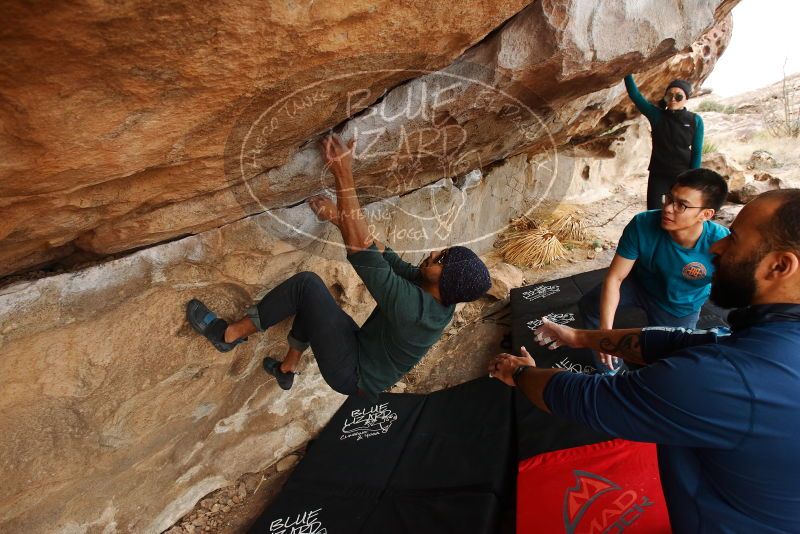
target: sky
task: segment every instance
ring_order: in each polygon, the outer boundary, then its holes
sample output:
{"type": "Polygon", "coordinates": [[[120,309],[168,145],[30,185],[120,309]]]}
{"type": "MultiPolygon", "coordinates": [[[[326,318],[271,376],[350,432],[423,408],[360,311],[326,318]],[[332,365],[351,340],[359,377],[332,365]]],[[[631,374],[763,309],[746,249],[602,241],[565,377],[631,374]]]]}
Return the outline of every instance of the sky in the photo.
{"type": "Polygon", "coordinates": [[[729,45],[703,86],[712,89],[714,93],[722,97],[732,96],[769,85],[782,79],[784,61],[788,59],[786,66],[786,75],[800,72],[800,0],[742,0],[733,10],[733,34],[729,45]]]}

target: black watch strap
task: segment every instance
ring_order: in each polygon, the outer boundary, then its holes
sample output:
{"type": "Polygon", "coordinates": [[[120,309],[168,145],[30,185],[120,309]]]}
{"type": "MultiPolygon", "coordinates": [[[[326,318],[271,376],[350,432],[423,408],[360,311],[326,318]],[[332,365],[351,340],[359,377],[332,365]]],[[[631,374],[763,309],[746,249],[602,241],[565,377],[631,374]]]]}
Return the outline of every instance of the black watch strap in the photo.
{"type": "Polygon", "coordinates": [[[513,371],[512,376],[512,380],[516,386],[519,376],[520,376],[529,368],[533,367],[529,365],[520,365],[513,371]]]}

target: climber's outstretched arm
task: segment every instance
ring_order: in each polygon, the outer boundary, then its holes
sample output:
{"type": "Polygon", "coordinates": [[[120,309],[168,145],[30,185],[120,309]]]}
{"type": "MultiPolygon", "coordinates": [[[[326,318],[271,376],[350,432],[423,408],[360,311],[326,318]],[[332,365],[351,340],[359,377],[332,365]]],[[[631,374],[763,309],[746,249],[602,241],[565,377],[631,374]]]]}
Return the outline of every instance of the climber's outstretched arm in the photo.
{"type": "Polygon", "coordinates": [[[374,239],[370,234],[365,216],[361,209],[355,188],[352,172],[352,162],[356,139],[352,139],[346,146],[338,135],[331,135],[322,141],[322,152],[324,160],[334,176],[337,196],[337,211],[335,220],[328,218],[340,229],[343,240],[349,254],[366,249],[374,243],[382,250],[383,246],[374,239]]]}

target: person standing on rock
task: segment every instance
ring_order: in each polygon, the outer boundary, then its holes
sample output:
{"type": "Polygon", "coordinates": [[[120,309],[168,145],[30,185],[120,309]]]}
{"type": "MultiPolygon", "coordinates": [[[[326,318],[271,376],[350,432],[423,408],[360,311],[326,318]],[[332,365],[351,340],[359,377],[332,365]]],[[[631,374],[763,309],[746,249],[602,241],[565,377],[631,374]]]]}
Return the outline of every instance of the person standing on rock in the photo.
{"type": "MultiPolygon", "coordinates": [[[[646,312],[649,325],[694,328],[699,318],[699,313],[710,292],[711,277],[714,271],[710,249],[714,243],[730,234],[728,229],[711,220],[727,198],[727,182],[717,173],[708,169],[693,169],[680,174],[670,192],[663,197],[663,208],[637,214],[625,228],[618,244],[617,250],[603,282],[581,298],[579,308],[588,328],[612,329],[618,308],[638,308],[646,312]]],[[[595,353],[595,365],[601,373],[613,372],[618,359],[607,353],[595,353]]]]}
{"type": "Polygon", "coordinates": [[[362,394],[373,399],[410,370],[439,338],[452,318],[456,303],[477,300],[492,286],[488,269],[478,256],[468,248],[457,246],[430,253],[418,267],[401,260],[397,254],[371,236],[357,197],[352,172],[354,141],[345,146],[337,135],[323,140],[323,156],[335,179],[337,204],[324,197],[314,197],[309,200],[310,206],[320,219],[331,222],[339,228],[347,251],[347,258],[378,304],[361,328],[339,307],[318,275],[311,272],[298,273],[274,288],[240,320],[230,324],[219,318],[198,300],[192,299],[187,305],[187,320],[196,331],[205,337],[221,352],[229,351],[253,333],[264,330],[291,316],[295,318],[288,336],[289,349],[282,363],[266,356],[263,361],[264,370],[275,377],[280,387],[288,391],[292,386],[301,355],[310,345],[323,378],[334,390],[345,395],[362,394]]]}
{"type": "Polygon", "coordinates": [[[591,331],[574,329],[546,321],[535,333],[537,343],[554,349],[560,346],[611,351],[619,357],[645,365],[644,370],[619,376],[588,375],[535,367],[535,362],[524,350],[521,357],[505,354],[498,355],[489,363],[489,373],[511,386],[515,386],[540,409],[622,439],[657,444],[658,467],[673,533],[800,533],[800,406],[800,258],[800,189],[785,189],[762,194],[742,209],[731,226],[731,234],[713,245],[715,271],[710,298],[720,306],[735,309],[727,316],[732,330],[687,331],[681,328],[655,328],[591,331]]]}
{"type": "Polygon", "coordinates": [[[685,80],[675,79],[667,87],[663,98],[657,106],[646,100],[638,90],[632,75],[627,75],[624,80],[628,95],[638,109],[648,120],[651,126],[652,150],[648,169],[647,210],[660,209],[662,195],[669,193],[678,175],[687,170],[699,168],[701,164],[704,126],[700,116],[687,110],[685,104],[692,92],[691,84],[685,80]]]}

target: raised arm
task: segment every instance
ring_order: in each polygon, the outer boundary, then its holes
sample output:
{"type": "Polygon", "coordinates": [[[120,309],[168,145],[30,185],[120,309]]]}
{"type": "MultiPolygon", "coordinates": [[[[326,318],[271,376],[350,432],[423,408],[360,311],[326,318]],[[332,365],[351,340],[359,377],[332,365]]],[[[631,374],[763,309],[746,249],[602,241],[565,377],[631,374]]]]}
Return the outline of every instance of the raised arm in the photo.
{"type": "Polygon", "coordinates": [[[627,92],[629,97],[633,102],[639,111],[650,121],[651,125],[655,124],[661,117],[661,110],[656,106],[646,100],[639,90],[631,74],[629,74],[624,79],[627,92]]]}
{"type": "MultiPolygon", "coordinates": [[[[346,146],[338,135],[331,135],[322,141],[322,151],[326,164],[330,169],[334,177],[337,196],[337,212],[336,223],[341,233],[348,254],[364,250],[375,242],[369,231],[365,216],[361,209],[357,196],[352,173],[352,162],[355,145],[355,139],[353,138],[346,146]]],[[[375,243],[381,251],[384,246],[375,243]]]]}
{"type": "Polygon", "coordinates": [[[698,113],[695,120],[695,134],[692,143],[691,160],[690,164],[692,169],[700,168],[702,163],[702,151],[704,139],[704,124],[702,119],[698,113]]]}

